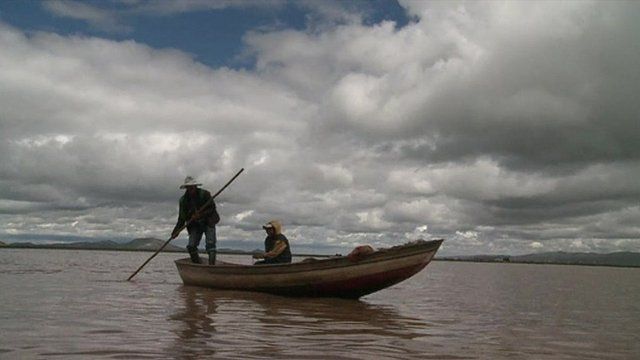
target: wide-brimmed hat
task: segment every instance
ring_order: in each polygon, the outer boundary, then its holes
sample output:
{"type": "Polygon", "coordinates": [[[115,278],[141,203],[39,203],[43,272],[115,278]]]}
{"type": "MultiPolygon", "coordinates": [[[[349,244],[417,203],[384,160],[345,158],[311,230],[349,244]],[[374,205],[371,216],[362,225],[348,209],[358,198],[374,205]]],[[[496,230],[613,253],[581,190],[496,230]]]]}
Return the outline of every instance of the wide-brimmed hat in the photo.
{"type": "Polygon", "coordinates": [[[273,229],[276,234],[280,234],[282,231],[282,225],[280,221],[278,220],[272,220],[262,226],[264,230],[266,230],[273,229]]]}
{"type": "Polygon", "coordinates": [[[183,184],[180,187],[180,189],[183,189],[189,186],[200,186],[203,184],[197,182],[192,176],[186,176],[186,177],[183,184]]]}

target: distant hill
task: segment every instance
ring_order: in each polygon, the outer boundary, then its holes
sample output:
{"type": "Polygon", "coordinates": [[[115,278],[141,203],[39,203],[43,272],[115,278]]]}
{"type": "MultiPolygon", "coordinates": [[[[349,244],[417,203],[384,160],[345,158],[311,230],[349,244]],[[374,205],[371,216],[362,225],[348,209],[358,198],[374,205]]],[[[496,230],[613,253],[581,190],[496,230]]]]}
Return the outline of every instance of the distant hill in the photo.
{"type": "MultiPolygon", "coordinates": [[[[143,251],[156,251],[166,241],[154,238],[138,238],[126,243],[119,243],[109,240],[93,242],[76,242],[66,243],[44,244],[22,243],[16,243],[6,244],[7,247],[16,248],[35,248],[58,249],[80,249],[103,250],[120,250],[143,251]]],[[[162,250],[169,252],[186,252],[184,248],[169,244],[162,250]]]]}
{"type": "MultiPolygon", "coordinates": [[[[167,240],[163,240],[155,238],[137,238],[124,244],[127,249],[144,250],[150,250],[155,251],[167,240]]],[[[169,243],[162,251],[185,252],[186,250],[185,248],[176,246],[169,243]]]]}
{"type": "Polygon", "coordinates": [[[7,244],[1,241],[0,242],[0,246],[6,246],[7,244]]]}
{"type": "Polygon", "coordinates": [[[557,252],[546,252],[548,253],[533,254],[511,257],[512,262],[546,263],[565,264],[603,265],[616,266],[627,266],[640,267],[640,253],[628,252],[617,252],[605,254],[591,253],[579,253],[557,252]]]}
{"type": "MultiPolygon", "coordinates": [[[[23,248],[46,249],[71,249],[94,250],[138,251],[156,251],[166,241],[155,238],[137,238],[125,243],[120,243],[109,240],[90,242],[77,242],[65,243],[43,244],[37,244],[26,242],[20,242],[5,244],[4,246],[8,248],[23,248]]],[[[218,248],[217,251],[220,254],[234,254],[245,255],[263,251],[261,249],[249,250],[251,251],[227,248],[218,248]]],[[[163,249],[163,252],[186,252],[186,248],[180,247],[170,244],[163,249]]],[[[317,254],[307,254],[297,253],[293,256],[320,257],[329,257],[329,255],[317,254]]],[[[204,251],[201,246],[200,252],[204,251]]]]}
{"type": "Polygon", "coordinates": [[[439,257],[440,260],[462,261],[485,262],[500,262],[523,263],[556,264],[587,265],[636,267],[640,267],[640,253],[630,252],[617,252],[604,254],[596,253],[581,253],[559,252],[548,252],[515,256],[503,255],[483,255],[459,256],[439,257]]]}
{"type": "MultiPolygon", "coordinates": [[[[483,262],[535,263],[540,264],[560,264],[606,266],[640,267],[640,253],[632,252],[617,252],[604,254],[593,253],[547,252],[541,253],[514,256],[506,255],[483,255],[436,257],[437,260],[483,262]]],[[[0,247],[13,248],[73,249],[102,250],[141,251],[156,251],[166,241],[155,238],[137,238],[125,243],[120,243],[108,240],[93,242],[80,242],[45,244],[23,243],[5,243],[0,240],[0,247]]],[[[248,254],[262,251],[259,249],[249,251],[224,248],[219,248],[218,253],[239,254],[248,254]]],[[[186,252],[185,248],[169,244],[162,251],[169,252],[186,252]]],[[[325,256],[323,255],[308,255],[312,256],[325,256]]]]}

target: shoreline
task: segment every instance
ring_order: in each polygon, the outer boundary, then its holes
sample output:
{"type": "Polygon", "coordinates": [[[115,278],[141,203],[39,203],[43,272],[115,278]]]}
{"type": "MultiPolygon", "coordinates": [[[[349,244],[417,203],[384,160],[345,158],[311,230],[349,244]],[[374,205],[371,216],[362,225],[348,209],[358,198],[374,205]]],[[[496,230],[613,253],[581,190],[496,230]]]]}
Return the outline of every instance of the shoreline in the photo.
{"type": "Polygon", "coordinates": [[[554,262],[532,261],[510,261],[488,260],[476,260],[441,258],[434,257],[431,261],[454,262],[484,263],[505,264],[509,265],[512,264],[519,264],[542,265],[554,265],[577,266],[586,266],[605,267],[628,268],[640,268],[640,265],[607,264],[590,263],[570,262],[554,262]]]}
{"type": "MultiPolygon", "coordinates": [[[[135,252],[154,252],[158,249],[142,249],[120,248],[89,247],[72,247],[74,246],[65,247],[41,245],[37,246],[25,246],[6,245],[0,246],[0,250],[5,249],[16,249],[39,250],[78,250],[101,251],[112,251],[135,252]]],[[[238,255],[253,255],[254,252],[239,250],[218,250],[217,254],[238,255]]],[[[316,254],[292,254],[292,256],[299,257],[311,257],[328,258],[336,255],[316,254]]],[[[169,253],[183,253],[188,254],[186,250],[168,250],[164,249],[160,252],[169,253]]],[[[205,250],[199,250],[199,253],[206,254],[205,250]]]]}
{"type": "MultiPolygon", "coordinates": [[[[534,261],[512,261],[490,260],[464,259],[458,259],[433,257],[432,261],[453,262],[484,263],[505,264],[522,264],[545,265],[559,265],[582,266],[610,267],[621,268],[640,268],[640,265],[608,264],[573,262],[556,262],[534,261]]],[[[144,252],[154,252],[158,249],[141,249],[119,248],[89,247],[65,247],[41,245],[37,246],[19,246],[9,245],[0,246],[0,250],[5,249],[50,250],[77,250],[100,251],[144,252]]],[[[233,255],[253,255],[254,252],[239,250],[228,250],[218,250],[218,254],[233,255]]],[[[304,257],[327,258],[333,257],[337,255],[315,254],[291,254],[295,257],[304,257]]],[[[187,254],[187,250],[173,250],[169,249],[161,252],[170,253],[182,253],[187,254]]],[[[205,250],[199,250],[199,254],[206,254],[205,250]]]]}

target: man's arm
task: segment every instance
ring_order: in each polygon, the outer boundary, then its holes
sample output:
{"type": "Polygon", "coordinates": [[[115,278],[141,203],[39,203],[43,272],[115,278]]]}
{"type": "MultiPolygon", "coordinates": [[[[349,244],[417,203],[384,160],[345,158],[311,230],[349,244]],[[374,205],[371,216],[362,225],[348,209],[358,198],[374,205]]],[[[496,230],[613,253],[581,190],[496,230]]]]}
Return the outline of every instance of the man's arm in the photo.
{"type": "Polygon", "coordinates": [[[216,205],[212,198],[211,194],[206,190],[202,189],[204,194],[203,199],[205,200],[205,204],[209,204],[200,212],[196,212],[194,215],[194,220],[200,219],[209,219],[209,221],[212,221],[211,225],[217,224],[219,222],[220,218],[217,212],[216,205]]]}
{"type": "Polygon", "coordinates": [[[286,248],[286,243],[282,240],[277,240],[275,244],[273,249],[271,251],[264,253],[256,253],[251,256],[255,259],[268,258],[278,257],[276,256],[280,255],[286,248]]]}
{"type": "Polygon", "coordinates": [[[272,258],[276,257],[282,253],[286,248],[286,243],[282,240],[277,240],[272,250],[264,254],[265,259],[266,258],[272,258]]]}
{"type": "Polygon", "coordinates": [[[197,214],[202,218],[206,218],[208,217],[212,214],[215,209],[215,204],[212,199],[212,197],[209,191],[202,189],[203,194],[203,198],[202,199],[204,200],[203,204],[209,204],[197,214]]]}
{"type": "Polygon", "coordinates": [[[179,234],[178,230],[179,230],[185,225],[186,221],[186,213],[182,200],[179,203],[179,210],[178,219],[176,224],[172,232],[171,238],[176,238],[179,234]]]}

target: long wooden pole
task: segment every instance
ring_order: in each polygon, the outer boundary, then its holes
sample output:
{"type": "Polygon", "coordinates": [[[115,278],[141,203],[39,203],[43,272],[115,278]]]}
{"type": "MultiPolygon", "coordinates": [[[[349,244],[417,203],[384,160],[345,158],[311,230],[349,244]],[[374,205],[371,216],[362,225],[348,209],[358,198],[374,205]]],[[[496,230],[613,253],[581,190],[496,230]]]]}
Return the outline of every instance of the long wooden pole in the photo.
{"type": "MultiPolygon", "coordinates": [[[[195,219],[193,218],[188,221],[173,234],[159,249],[138,268],[126,281],[130,281],[139,271],[165,248],[169,243],[172,240],[185,228],[195,219]]],[[[212,196],[210,200],[198,209],[196,213],[200,213],[213,203],[213,199],[215,198],[233,182],[244,170],[243,168],[217,192],[212,196]]]]}

